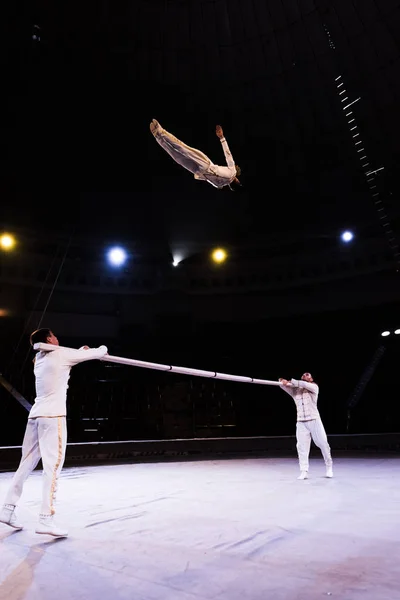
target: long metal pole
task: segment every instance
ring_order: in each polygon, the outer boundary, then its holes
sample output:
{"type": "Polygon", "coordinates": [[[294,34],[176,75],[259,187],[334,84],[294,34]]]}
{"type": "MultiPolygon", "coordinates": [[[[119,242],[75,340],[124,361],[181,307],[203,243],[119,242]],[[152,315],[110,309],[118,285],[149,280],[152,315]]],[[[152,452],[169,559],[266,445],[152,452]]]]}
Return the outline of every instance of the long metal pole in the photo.
{"type": "MultiPolygon", "coordinates": [[[[137,367],[193,376],[223,380],[264,385],[279,386],[280,382],[270,380],[258,379],[245,376],[232,375],[213,371],[208,371],[190,368],[149,362],[109,355],[107,353],[100,361],[108,362],[137,367]]],[[[50,344],[40,343],[34,346],[35,350],[48,351],[54,351],[63,347],[50,344]]],[[[67,350],[73,350],[69,348],[67,350]]]]}

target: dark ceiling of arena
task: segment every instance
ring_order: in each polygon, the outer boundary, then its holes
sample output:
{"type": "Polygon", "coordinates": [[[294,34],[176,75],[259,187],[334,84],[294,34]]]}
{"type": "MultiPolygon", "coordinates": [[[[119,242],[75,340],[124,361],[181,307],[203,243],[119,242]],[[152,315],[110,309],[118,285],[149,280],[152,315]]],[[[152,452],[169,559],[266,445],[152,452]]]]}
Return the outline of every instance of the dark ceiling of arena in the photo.
{"type": "Polygon", "coordinates": [[[333,235],[345,227],[386,240],[378,209],[383,207],[392,235],[397,236],[400,220],[397,168],[400,156],[400,1],[391,0],[87,0],[71,0],[65,3],[42,1],[28,7],[24,16],[11,1],[3,37],[7,44],[3,77],[9,107],[3,114],[2,136],[7,148],[2,190],[5,224],[60,229],[76,224],[80,232],[181,241],[223,239],[251,243],[272,235],[333,235]],[[234,158],[241,168],[243,187],[234,193],[226,189],[220,191],[193,179],[192,175],[174,163],[155,142],[148,129],[152,117],[186,143],[203,151],[217,164],[225,164],[214,126],[222,124],[234,158]]]}

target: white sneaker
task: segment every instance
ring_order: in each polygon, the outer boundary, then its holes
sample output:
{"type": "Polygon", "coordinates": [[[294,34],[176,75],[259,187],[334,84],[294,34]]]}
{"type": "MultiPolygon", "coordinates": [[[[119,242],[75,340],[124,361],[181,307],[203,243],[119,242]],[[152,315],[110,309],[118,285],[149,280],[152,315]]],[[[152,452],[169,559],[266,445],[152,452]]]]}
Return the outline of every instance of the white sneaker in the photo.
{"type": "Polygon", "coordinates": [[[1,509],[0,516],[0,522],[5,524],[17,530],[22,530],[23,526],[18,523],[15,512],[15,506],[10,505],[6,505],[1,509]]]}
{"type": "Polygon", "coordinates": [[[328,467],[326,470],[326,477],[328,478],[332,478],[333,476],[333,471],[332,467],[328,467]]]}
{"type": "Polygon", "coordinates": [[[68,537],[68,531],[61,528],[57,526],[54,522],[54,517],[51,515],[45,516],[47,515],[40,515],[38,525],[36,529],[36,534],[41,534],[50,535],[56,537],[68,537]]]}
{"type": "Polygon", "coordinates": [[[306,471],[301,471],[300,476],[296,479],[301,480],[309,479],[308,478],[308,472],[306,471]]]}

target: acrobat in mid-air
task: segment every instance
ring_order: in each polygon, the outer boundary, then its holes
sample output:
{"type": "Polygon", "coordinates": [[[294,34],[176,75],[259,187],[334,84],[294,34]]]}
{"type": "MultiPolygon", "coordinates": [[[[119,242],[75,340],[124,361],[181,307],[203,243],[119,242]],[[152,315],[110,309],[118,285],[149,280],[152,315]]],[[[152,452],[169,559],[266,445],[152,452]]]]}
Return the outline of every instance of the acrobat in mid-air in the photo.
{"type": "Polygon", "coordinates": [[[159,123],[154,118],[150,125],[150,129],[155,138],[160,145],[176,162],[189,171],[194,174],[195,179],[206,181],[217,188],[230,187],[232,183],[240,185],[238,177],[241,173],[240,169],[234,162],[232,155],[230,151],[221,126],[216,125],[216,135],[220,140],[226,158],[227,166],[219,166],[214,164],[205,154],[198,150],[190,147],[183,143],[170,133],[163,129],[159,123]]]}

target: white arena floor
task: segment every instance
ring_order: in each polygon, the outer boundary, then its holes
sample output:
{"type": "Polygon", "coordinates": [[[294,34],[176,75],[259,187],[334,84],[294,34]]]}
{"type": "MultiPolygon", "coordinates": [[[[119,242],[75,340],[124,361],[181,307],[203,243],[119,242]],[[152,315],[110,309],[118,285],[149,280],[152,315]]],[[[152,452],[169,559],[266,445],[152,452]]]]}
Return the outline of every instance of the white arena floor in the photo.
{"type": "MultiPolygon", "coordinates": [[[[326,479],[322,460],[311,460],[310,480],[297,481],[297,463],[295,459],[250,458],[96,466],[64,469],[59,484],[57,517],[60,524],[69,528],[69,538],[58,540],[34,534],[35,523],[40,504],[41,483],[40,472],[36,471],[27,482],[18,515],[26,528],[18,533],[0,524],[0,600],[311,600],[328,598],[346,600],[395,600],[400,598],[400,458],[363,458],[341,458],[334,462],[334,479],[326,479]]],[[[0,501],[4,496],[12,473],[0,473],[0,501]]]]}

